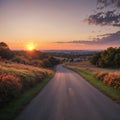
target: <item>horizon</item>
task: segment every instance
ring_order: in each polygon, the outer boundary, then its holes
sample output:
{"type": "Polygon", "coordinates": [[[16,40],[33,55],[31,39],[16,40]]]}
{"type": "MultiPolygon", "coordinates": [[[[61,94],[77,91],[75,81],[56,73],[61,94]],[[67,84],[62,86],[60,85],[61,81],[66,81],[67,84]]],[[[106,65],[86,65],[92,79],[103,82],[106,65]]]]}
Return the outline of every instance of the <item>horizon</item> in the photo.
{"type": "MultiPolygon", "coordinates": [[[[101,49],[96,50],[92,50],[92,49],[89,50],[85,49],[87,50],[79,49],[44,49],[38,50],[40,49],[35,49],[33,50],[42,51],[104,51],[102,49],[100,50],[101,49]]],[[[15,49],[10,49],[13,51],[27,51],[29,50],[21,49],[17,49],[19,50],[15,49]]],[[[104,50],[105,50],[105,49],[104,48],[104,50]]]]}

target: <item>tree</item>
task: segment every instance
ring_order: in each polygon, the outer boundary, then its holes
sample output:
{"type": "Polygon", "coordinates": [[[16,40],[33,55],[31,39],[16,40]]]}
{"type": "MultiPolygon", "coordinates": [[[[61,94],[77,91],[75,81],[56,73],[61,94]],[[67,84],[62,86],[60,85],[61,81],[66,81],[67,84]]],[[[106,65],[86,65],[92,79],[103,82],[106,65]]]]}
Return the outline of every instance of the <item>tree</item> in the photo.
{"type": "Polygon", "coordinates": [[[120,67],[120,53],[117,53],[114,58],[114,61],[113,61],[115,65],[115,67],[120,67]]]}
{"type": "Polygon", "coordinates": [[[113,48],[112,47],[108,48],[108,49],[94,55],[89,59],[91,63],[99,67],[109,67],[116,68],[114,67],[119,68],[120,66],[120,48],[113,48]]]}
{"type": "Polygon", "coordinates": [[[9,48],[7,44],[3,42],[0,42],[0,56],[3,58],[7,59],[11,59],[12,58],[14,54],[13,53],[9,48]]]}
{"type": "Polygon", "coordinates": [[[100,57],[100,53],[97,53],[95,54],[91,57],[89,59],[92,64],[97,65],[97,63],[100,57]]]}
{"type": "Polygon", "coordinates": [[[0,42],[0,47],[7,48],[9,48],[7,44],[3,42],[0,42]]]}

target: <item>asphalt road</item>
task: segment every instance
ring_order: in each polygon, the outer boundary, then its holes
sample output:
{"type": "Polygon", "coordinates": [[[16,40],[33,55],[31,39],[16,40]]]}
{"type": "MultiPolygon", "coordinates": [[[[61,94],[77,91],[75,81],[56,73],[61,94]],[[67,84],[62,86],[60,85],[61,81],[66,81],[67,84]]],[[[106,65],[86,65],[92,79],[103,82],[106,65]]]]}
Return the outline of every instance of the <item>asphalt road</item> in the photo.
{"type": "Polygon", "coordinates": [[[74,72],[65,68],[60,65],[56,67],[56,74],[53,79],[49,82],[41,92],[30,102],[16,119],[17,120],[120,120],[120,106],[111,100],[111,99],[104,95],[91,85],[85,80],[77,74],[74,72]]]}

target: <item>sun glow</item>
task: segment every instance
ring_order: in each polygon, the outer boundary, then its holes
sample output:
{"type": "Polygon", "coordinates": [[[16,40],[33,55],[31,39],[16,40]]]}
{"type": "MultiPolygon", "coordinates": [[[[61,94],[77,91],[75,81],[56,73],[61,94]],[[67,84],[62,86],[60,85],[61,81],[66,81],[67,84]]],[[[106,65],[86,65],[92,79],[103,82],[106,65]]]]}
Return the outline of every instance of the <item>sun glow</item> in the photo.
{"type": "Polygon", "coordinates": [[[33,43],[29,43],[27,46],[27,50],[31,51],[35,49],[35,45],[33,43]]]}

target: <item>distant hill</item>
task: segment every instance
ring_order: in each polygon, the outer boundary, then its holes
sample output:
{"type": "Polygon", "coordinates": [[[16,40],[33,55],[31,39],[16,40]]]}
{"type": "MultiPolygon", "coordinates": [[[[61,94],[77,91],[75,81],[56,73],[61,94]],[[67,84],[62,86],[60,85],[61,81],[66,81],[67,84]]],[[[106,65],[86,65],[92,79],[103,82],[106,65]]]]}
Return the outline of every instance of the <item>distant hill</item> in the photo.
{"type": "Polygon", "coordinates": [[[43,50],[43,52],[50,53],[57,53],[70,54],[77,54],[75,55],[80,54],[92,54],[102,51],[100,50],[43,50]]]}

